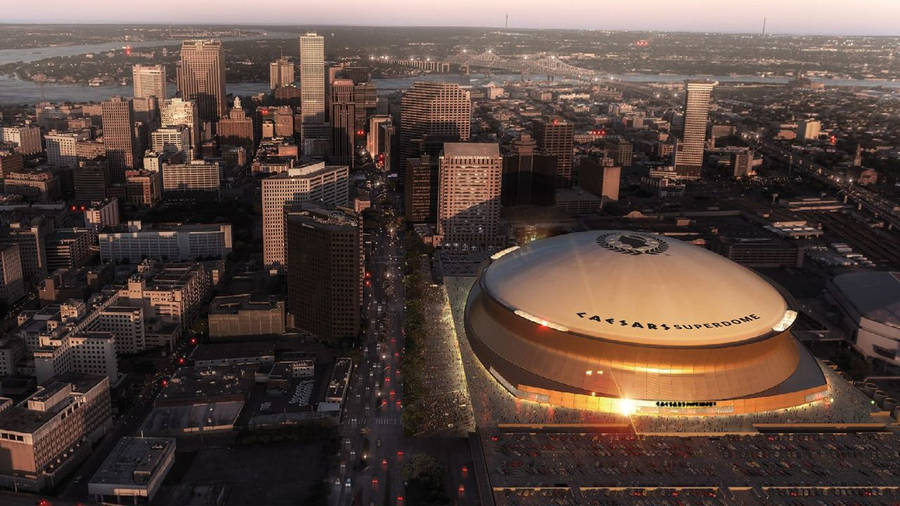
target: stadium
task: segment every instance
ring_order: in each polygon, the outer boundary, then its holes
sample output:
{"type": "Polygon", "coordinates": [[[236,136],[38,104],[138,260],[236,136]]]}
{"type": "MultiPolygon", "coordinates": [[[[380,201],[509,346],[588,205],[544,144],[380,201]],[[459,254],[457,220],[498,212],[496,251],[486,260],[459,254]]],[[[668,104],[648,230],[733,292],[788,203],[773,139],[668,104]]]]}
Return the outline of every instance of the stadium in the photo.
{"type": "Polygon", "coordinates": [[[562,235],[495,253],[470,290],[465,307],[465,330],[473,352],[492,377],[517,398],[564,407],[629,414],[668,415],[731,415],[762,412],[803,405],[827,398],[829,387],[817,361],[792,336],[789,329],[796,316],[778,290],[754,272],[701,247],[654,234],[620,231],[593,231],[562,235]]]}

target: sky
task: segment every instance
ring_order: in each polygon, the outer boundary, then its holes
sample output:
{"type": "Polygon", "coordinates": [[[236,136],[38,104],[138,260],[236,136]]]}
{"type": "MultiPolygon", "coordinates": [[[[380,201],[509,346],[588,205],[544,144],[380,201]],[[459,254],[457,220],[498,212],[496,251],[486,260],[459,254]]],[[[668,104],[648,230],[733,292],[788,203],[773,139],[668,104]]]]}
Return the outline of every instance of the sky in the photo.
{"type": "Polygon", "coordinates": [[[328,25],[399,26],[487,26],[502,27],[507,13],[510,28],[553,28],[758,33],[766,16],[768,33],[857,35],[900,35],[900,0],[451,0],[271,0],[249,3],[244,0],[133,0],[129,2],[118,0],[34,0],[13,2],[4,8],[2,23],[136,23],[328,25]]]}

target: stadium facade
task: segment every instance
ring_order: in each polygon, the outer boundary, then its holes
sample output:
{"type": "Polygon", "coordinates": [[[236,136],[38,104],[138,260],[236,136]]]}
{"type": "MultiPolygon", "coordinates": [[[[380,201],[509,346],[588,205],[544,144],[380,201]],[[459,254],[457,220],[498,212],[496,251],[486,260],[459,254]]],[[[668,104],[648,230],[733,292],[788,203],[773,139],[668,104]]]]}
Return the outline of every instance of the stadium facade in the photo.
{"type": "Polygon", "coordinates": [[[590,231],[554,237],[500,252],[483,269],[468,296],[465,314],[466,333],[475,354],[493,377],[515,397],[565,407],[631,414],[682,415],[730,415],[768,411],[802,405],[823,399],[829,394],[826,379],[816,360],[792,336],[789,329],[796,316],[778,291],[755,273],[701,247],[654,234],[620,231],[590,231]]]}

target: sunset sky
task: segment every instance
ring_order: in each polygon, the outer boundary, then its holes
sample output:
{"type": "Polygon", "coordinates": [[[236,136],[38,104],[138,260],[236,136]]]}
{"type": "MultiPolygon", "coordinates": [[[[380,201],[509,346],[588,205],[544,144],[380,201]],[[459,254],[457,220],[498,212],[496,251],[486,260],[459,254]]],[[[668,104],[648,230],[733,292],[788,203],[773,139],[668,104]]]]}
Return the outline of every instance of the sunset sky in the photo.
{"type": "Polygon", "coordinates": [[[316,0],[269,0],[251,3],[241,0],[196,1],[164,0],[124,2],[109,0],[90,0],[74,3],[69,0],[40,0],[27,2],[14,2],[4,9],[3,22],[64,22],[200,23],[258,23],[304,25],[376,25],[503,26],[504,15],[508,13],[510,28],[563,28],[629,30],[755,32],[761,31],[763,16],[767,17],[769,33],[900,35],[900,0],[546,0],[342,0],[331,2],[316,0]]]}

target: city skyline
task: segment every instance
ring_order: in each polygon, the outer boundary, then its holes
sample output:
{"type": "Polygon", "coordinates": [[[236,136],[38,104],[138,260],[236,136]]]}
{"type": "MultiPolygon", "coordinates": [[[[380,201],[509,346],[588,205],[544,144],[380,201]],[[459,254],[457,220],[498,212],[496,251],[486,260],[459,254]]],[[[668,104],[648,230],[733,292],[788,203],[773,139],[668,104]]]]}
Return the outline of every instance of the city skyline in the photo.
{"type": "MultiPolygon", "coordinates": [[[[39,5],[19,7],[7,15],[7,23],[142,23],[173,24],[173,20],[164,13],[176,8],[183,23],[238,24],[270,24],[287,27],[291,24],[335,26],[410,26],[503,27],[508,24],[509,29],[555,29],[745,33],[760,33],[766,17],[766,31],[772,34],[799,34],[897,36],[900,30],[894,20],[900,18],[900,3],[889,0],[866,0],[849,7],[847,3],[837,0],[782,2],[766,0],[721,9],[711,0],[688,0],[677,4],[660,0],[642,0],[617,6],[612,17],[607,5],[585,0],[568,0],[551,11],[535,0],[523,2],[504,1],[486,4],[472,0],[460,0],[454,3],[420,4],[406,0],[387,0],[361,22],[335,13],[325,5],[304,6],[303,15],[295,18],[289,15],[291,4],[283,0],[276,1],[263,11],[247,13],[236,0],[219,1],[214,12],[207,3],[193,6],[164,0],[140,20],[115,8],[110,0],[101,0],[72,13],[61,0],[48,0],[39,5]],[[49,13],[66,12],[65,18],[49,13]],[[395,12],[405,12],[403,17],[394,16],[395,12]]],[[[348,0],[346,12],[360,12],[367,4],[362,0],[348,0]]]]}

